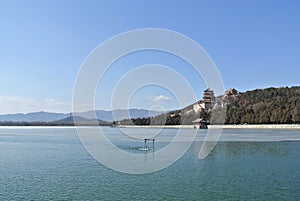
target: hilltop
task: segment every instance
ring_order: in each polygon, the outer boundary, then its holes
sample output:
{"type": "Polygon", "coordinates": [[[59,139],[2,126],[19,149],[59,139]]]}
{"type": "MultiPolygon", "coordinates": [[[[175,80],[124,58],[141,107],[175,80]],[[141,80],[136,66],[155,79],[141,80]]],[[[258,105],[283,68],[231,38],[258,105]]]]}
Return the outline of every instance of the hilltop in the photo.
{"type": "Polygon", "coordinates": [[[212,90],[208,89],[204,91],[203,99],[186,107],[179,110],[170,111],[170,112],[152,117],[145,118],[129,119],[121,121],[122,124],[132,124],[131,121],[137,125],[176,125],[193,124],[193,121],[197,119],[207,119],[212,124],[218,124],[222,123],[229,124],[291,124],[300,123],[300,87],[285,87],[277,88],[271,87],[271,88],[251,90],[253,91],[239,92],[234,89],[227,90],[223,96],[214,97],[212,90]]]}
{"type": "Polygon", "coordinates": [[[275,88],[271,88],[263,89],[257,89],[252,91],[248,91],[244,93],[239,93],[235,96],[227,96],[227,100],[228,102],[227,106],[226,119],[225,123],[228,124],[285,124],[300,123],[300,87],[290,87],[275,88]]]}

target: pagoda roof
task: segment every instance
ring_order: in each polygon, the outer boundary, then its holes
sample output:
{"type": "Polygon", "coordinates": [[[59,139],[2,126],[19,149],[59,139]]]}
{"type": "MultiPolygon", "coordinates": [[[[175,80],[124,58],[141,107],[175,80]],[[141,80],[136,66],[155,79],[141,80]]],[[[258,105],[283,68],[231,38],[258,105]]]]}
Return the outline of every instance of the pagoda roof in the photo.
{"type": "Polygon", "coordinates": [[[208,87],[205,91],[204,89],[204,92],[212,92],[214,91],[209,88],[208,87]]]}

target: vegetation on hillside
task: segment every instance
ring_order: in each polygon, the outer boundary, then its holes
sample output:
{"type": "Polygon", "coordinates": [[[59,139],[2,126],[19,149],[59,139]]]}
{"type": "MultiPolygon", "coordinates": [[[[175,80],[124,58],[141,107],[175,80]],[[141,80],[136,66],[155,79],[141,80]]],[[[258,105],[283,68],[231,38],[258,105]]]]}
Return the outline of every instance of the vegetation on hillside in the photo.
{"type": "Polygon", "coordinates": [[[129,120],[129,119],[121,121],[121,124],[150,125],[184,125],[193,124],[193,120],[201,118],[207,119],[212,124],[287,124],[300,123],[300,87],[292,87],[290,88],[287,87],[283,88],[275,88],[259,89],[242,93],[238,93],[235,89],[231,90],[235,93],[227,93],[223,96],[217,97],[218,106],[208,111],[203,111],[197,112],[193,111],[193,104],[186,107],[181,110],[173,111],[153,117],[133,119],[129,120]]]}
{"type": "Polygon", "coordinates": [[[227,106],[226,119],[225,123],[228,124],[283,124],[300,123],[300,87],[292,87],[290,88],[287,87],[283,88],[275,88],[259,89],[242,93],[238,93],[238,95],[233,97],[228,97],[228,102],[227,106]]]}

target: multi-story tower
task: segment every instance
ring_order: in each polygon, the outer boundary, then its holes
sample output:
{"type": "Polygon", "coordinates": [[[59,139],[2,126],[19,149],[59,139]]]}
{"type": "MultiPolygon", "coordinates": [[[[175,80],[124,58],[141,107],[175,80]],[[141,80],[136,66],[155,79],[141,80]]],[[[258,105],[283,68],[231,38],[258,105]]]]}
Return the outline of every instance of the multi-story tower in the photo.
{"type": "Polygon", "coordinates": [[[204,90],[202,101],[204,104],[204,109],[207,110],[211,109],[213,106],[215,102],[215,98],[213,90],[209,89],[211,88],[206,88],[208,89],[204,90]]]}

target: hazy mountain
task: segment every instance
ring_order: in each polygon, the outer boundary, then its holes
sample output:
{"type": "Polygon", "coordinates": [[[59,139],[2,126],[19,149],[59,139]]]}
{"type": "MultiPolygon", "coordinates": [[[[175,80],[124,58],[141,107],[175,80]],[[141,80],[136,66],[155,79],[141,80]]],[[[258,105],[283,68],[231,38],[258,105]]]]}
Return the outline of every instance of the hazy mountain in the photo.
{"type": "Polygon", "coordinates": [[[28,122],[34,122],[38,121],[45,122],[50,122],[59,120],[65,118],[69,116],[69,114],[59,113],[42,112],[44,111],[40,112],[37,112],[24,114],[20,113],[14,114],[8,114],[0,115],[0,122],[8,121],[19,122],[25,121],[28,122]]]}
{"type": "Polygon", "coordinates": [[[69,116],[63,119],[57,120],[59,121],[53,121],[56,123],[74,123],[74,119],[78,122],[97,122],[97,120],[93,119],[89,119],[79,116],[69,116]]]}
{"type": "MultiPolygon", "coordinates": [[[[142,118],[151,116],[155,116],[159,114],[161,114],[161,112],[154,111],[142,109],[132,109],[128,110],[122,109],[116,109],[118,110],[109,111],[101,110],[82,112],[84,113],[75,113],[72,115],[83,117],[87,119],[95,119],[94,113],[95,114],[96,112],[96,118],[103,121],[110,122],[119,120],[127,118],[142,118]]],[[[61,113],[39,112],[33,112],[35,113],[30,113],[24,114],[20,113],[14,114],[8,114],[0,115],[0,122],[8,121],[17,122],[38,122],[36,121],[45,122],[51,122],[56,121],[70,117],[70,113],[61,113]]]]}
{"type": "Polygon", "coordinates": [[[94,119],[89,119],[79,116],[67,116],[69,117],[53,122],[51,122],[57,125],[66,125],[73,126],[75,124],[74,120],[76,120],[76,125],[81,125],[85,126],[88,125],[92,126],[96,126],[100,125],[107,126],[111,125],[111,123],[100,120],[94,119]]]}
{"type": "Polygon", "coordinates": [[[132,109],[128,110],[122,109],[115,109],[117,110],[109,111],[103,110],[89,111],[82,113],[76,113],[73,115],[80,116],[81,116],[88,119],[94,119],[96,113],[96,118],[100,120],[102,120],[108,122],[116,121],[124,119],[137,118],[142,118],[154,116],[161,114],[162,112],[155,111],[142,109],[132,109]]]}

